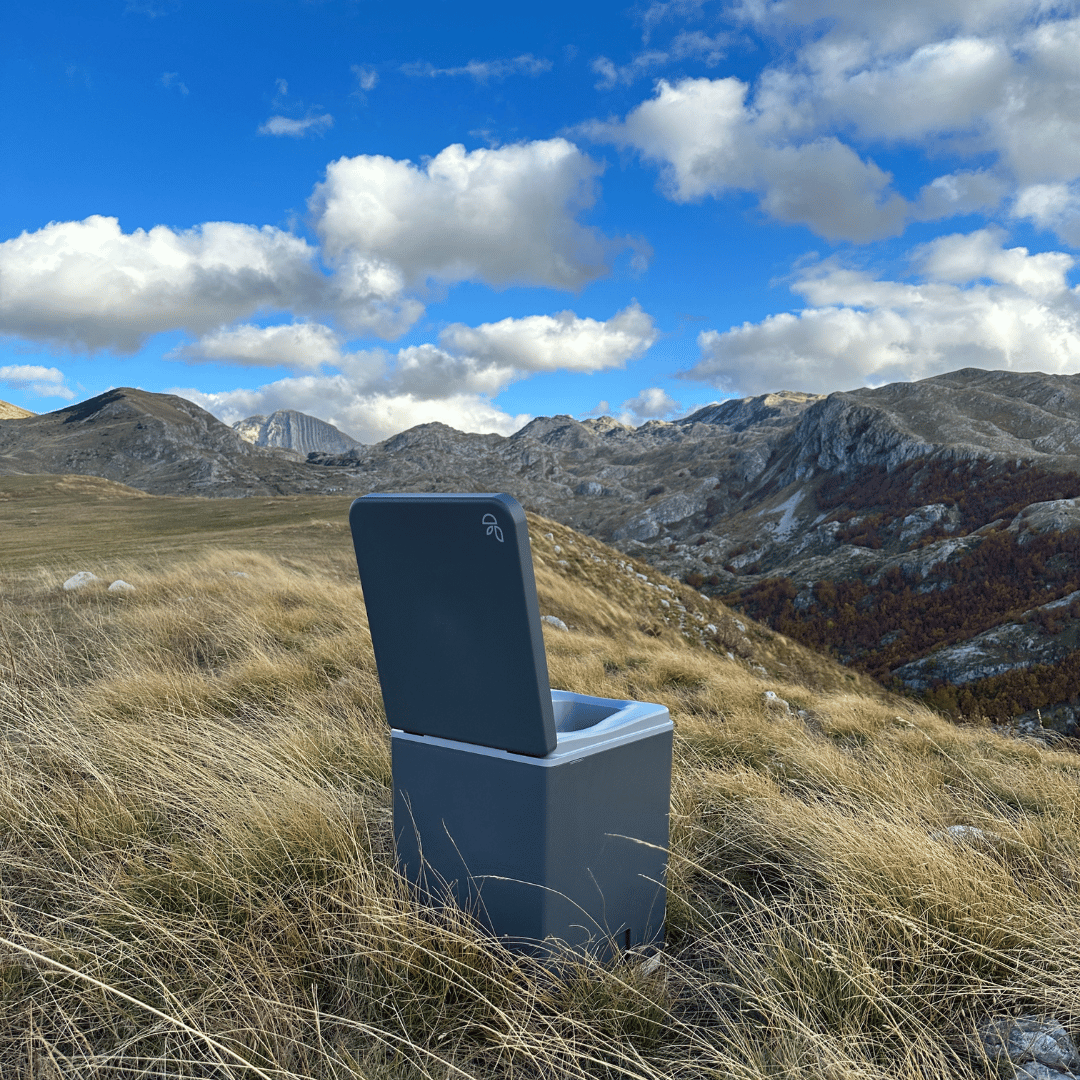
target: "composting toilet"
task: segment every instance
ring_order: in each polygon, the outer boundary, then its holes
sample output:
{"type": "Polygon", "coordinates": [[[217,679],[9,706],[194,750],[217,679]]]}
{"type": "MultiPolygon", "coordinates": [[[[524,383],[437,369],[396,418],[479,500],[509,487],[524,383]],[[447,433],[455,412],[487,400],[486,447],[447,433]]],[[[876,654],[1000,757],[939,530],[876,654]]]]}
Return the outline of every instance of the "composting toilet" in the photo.
{"type": "Polygon", "coordinates": [[[525,513],[507,494],[368,494],[351,504],[350,523],[391,739],[395,852],[399,870],[430,903],[457,903],[510,946],[549,952],[560,943],[604,957],[631,946],[660,943],[663,936],[673,724],[662,705],[594,697],[550,689],[525,513]]]}

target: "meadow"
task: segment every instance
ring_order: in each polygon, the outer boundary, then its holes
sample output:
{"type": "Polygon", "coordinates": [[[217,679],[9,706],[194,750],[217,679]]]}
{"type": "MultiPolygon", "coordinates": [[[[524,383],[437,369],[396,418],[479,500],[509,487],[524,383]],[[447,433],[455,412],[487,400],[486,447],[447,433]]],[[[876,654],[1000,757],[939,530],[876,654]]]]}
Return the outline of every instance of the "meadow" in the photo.
{"type": "Polygon", "coordinates": [[[997,1075],[974,1035],[991,1017],[1052,1016],[1075,1031],[1080,1018],[1080,756],[1065,743],[1013,738],[987,724],[956,725],[755,624],[741,624],[720,604],[552,521],[529,518],[541,609],[570,628],[544,627],[553,687],[665,703],[675,722],[667,938],[663,952],[630,952],[607,964],[570,956],[548,965],[501,949],[460,911],[419,906],[393,870],[389,741],[346,521],[348,498],[210,500],[154,498],[93,478],[17,477],[0,479],[0,1075],[6,1077],[541,1078],[935,1078],[997,1075]],[[97,573],[102,583],[67,593],[60,584],[79,569],[97,573]],[[136,586],[126,594],[106,590],[115,578],[136,586]]]}

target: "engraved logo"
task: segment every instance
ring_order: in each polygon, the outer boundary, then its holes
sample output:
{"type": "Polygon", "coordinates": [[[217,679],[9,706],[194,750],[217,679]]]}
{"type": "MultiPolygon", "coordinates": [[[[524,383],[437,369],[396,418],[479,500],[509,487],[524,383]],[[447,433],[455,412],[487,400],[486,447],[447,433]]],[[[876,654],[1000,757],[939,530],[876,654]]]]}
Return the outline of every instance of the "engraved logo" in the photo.
{"type": "Polygon", "coordinates": [[[494,515],[490,513],[487,513],[483,516],[482,523],[486,528],[486,535],[490,536],[494,535],[499,542],[504,542],[503,532],[494,515]]]}

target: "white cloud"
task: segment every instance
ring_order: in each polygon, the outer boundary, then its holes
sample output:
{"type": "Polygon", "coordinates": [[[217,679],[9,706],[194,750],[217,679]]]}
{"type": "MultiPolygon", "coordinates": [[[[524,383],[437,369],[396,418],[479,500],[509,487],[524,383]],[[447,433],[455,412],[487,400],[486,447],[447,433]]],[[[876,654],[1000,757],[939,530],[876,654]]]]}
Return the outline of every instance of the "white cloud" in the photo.
{"type": "Polygon", "coordinates": [[[664,189],[674,201],[687,202],[732,190],[758,191],[764,208],[782,221],[805,224],[827,238],[863,241],[900,233],[908,204],[889,188],[891,177],[872,162],[864,161],[849,147],[831,135],[800,143],[779,144],[745,102],[748,86],[732,76],[724,79],[685,79],[673,84],[659,79],[654,98],[639,105],[622,122],[590,123],[582,129],[591,137],[638,150],[645,159],[661,164],[664,189]]]}
{"type": "Polygon", "coordinates": [[[560,138],[468,152],[459,144],[451,145],[422,166],[382,156],[365,155],[340,159],[328,165],[326,180],[317,186],[309,203],[327,257],[340,267],[360,258],[366,266],[373,260],[399,268],[410,286],[422,285],[428,278],[447,283],[478,279],[493,285],[527,284],[576,289],[607,272],[606,259],[628,241],[612,242],[597,230],[579,224],[576,215],[593,205],[595,180],[602,168],[567,140],[560,138]]]}
{"type": "Polygon", "coordinates": [[[182,328],[196,335],[264,309],[325,303],[326,280],[313,266],[316,253],[304,240],[269,226],[261,228],[227,222],[212,222],[183,232],[162,226],[123,234],[116,218],[93,216],[79,222],[57,222],[0,243],[0,332],[77,349],[113,348],[121,352],[135,352],[150,334],[182,328]]]}
{"type": "Polygon", "coordinates": [[[36,365],[0,365],[0,384],[12,389],[27,390],[45,397],[59,397],[65,400],[72,400],[75,396],[74,392],[65,385],[63,372],[56,368],[36,365]]]}
{"type": "Polygon", "coordinates": [[[359,65],[352,65],[351,70],[356,78],[359,90],[365,92],[374,89],[378,82],[379,77],[377,70],[359,65]]]}
{"type": "Polygon", "coordinates": [[[333,126],[333,116],[328,113],[317,116],[313,115],[302,119],[295,119],[277,115],[271,117],[258,128],[258,133],[275,136],[286,136],[298,138],[310,134],[321,134],[333,126]]]}
{"type": "MultiPolygon", "coordinates": [[[[505,320],[472,328],[454,323],[440,336],[440,344],[409,346],[392,353],[384,349],[345,352],[337,335],[327,327],[309,323],[267,327],[243,326],[211,333],[200,341],[173,351],[171,358],[192,361],[214,360],[256,365],[286,364],[304,375],[282,379],[255,389],[196,395],[193,399],[228,421],[289,407],[327,419],[364,440],[377,440],[418,423],[439,420],[463,430],[513,432],[529,417],[511,417],[490,400],[513,382],[539,371],[563,370],[588,371],[620,366],[645,351],[657,337],[651,318],[635,303],[606,321],[577,317],[573,312],[505,320]]],[[[642,409],[659,407],[661,398],[639,396],[642,409]]]]}
{"type": "Polygon", "coordinates": [[[1064,253],[1029,254],[1025,248],[1003,249],[998,235],[983,231],[967,236],[943,237],[915,252],[922,270],[940,277],[916,284],[876,279],[868,274],[826,263],[808,269],[793,287],[810,305],[797,313],[781,313],[722,332],[711,330],[699,334],[700,362],[682,377],[702,380],[728,391],[749,394],[785,389],[819,392],[925,377],[966,366],[1060,372],[1080,369],[1080,294],[1064,280],[1074,261],[1064,253]]]}
{"type": "Polygon", "coordinates": [[[485,83],[492,79],[501,80],[511,75],[520,74],[534,77],[552,69],[552,62],[544,58],[538,58],[529,53],[510,59],[498,59],[487,61],[471,60],[463,65],[444,68],[437,68],[429,62],[415,62],[403,65],[400,70],[405,74],[414,77],[465,76],[470,77],[479,83],[485,83]]]}
{"type": "Polygon", "coordinates": [[[189,95],[189,90],[185,83],[179,79],[178,73],[174,72],[167,72],[162,74],[160,81],[162,87],[169,89],[174,87],[184,96],[189,95]]]}
{"type": "Polygon", "coordinates": [[[624,423],[638,425],[648,420],[665,418],[677,415],[682,406],[660,387],[651,387],[642,390],[638,395],[623,402],[618,419],[624,423]]]}
{"type": "Polygon", "coordinates": [[[1065,253],[1049,252],[1031,255],[1025,247],[1002,248],[1003,232],[993,229],[983,229],[972,233],[942,236],[914,251],[912,260],[929,279],[962,284],[985,278],[995,282],[1015,285],[1029,295],[1057,295],[1067,291],[1066,275],[1074,264],[1074,259],[1065,253]]]}
{"type": "Polygon", "coordinates": [[[572,311],[514,319],[510,318],[472,328],[461,324],[450,325],[440,335],[440,344],[454,352],[471,356],[479,360],[528,372],[557,370],[592,371],[621,366],[645,352],[657,339],[657,332],[649,315],[634,303],[605,322],[576,316],[572,311]]]}
{"type": "Polygon", "coordinates": [[[859,0],[742,0],[735,9],[740,16],[763,31],[790,38],[794,26],[815,24],[828,26],[827,38],[831,41],[855,39],[870,41],[880,53],[898,53],[948,34],[990,33],[1014,30],[1036,19],[1073,7],[1072,3],[1055,0],[907,0],[902,4],[869,4],[859,0]]]}
{"type": "Polygon", "coordinates": [[[730,41],[725,35],[710,36],[700,31],[684,31],[676,36],[665,48],[647,50],[633,57],[627,64],[617,65],[603,55],[592,60],[591,69],[600,77],[595,88],[602,90],[610,89],[619,84],[628,85],[652,71],[669,64],[688,59],[702,60],[709,67],[716,66],[724,56],[730,41]]]}
{"type": "Polygon", "coordinates": [[[1007,194],[1009,186],[1004,177],[984,170],[971,171],[961,171],[937,177],[921,189],[918,200],[911,208],[911,215],[914,220],[931,221],[974,212],[991,210],[997,207],[1007,194]]]}
{"type": "Polygon", "coordinates": [[[1014,216],[1032,221],[1039,228],[1053,232],[1072,247],[1080,247],[1080,182],[1071,184],[1058,183],[1029,185],[1019,191],[1013,205],[1014,216]]]}
{"type": "MultiPolygon", "coordinates": [[[[634,150],[660,168],[664,194],[680,202],[737,191],[757,192],[763,209],[781,221],[804,224],[828,239],[862,242],[899,233],[907,223],[993,210],[1015,196],[1017,208],[1076,246],[1080,227],[1075,210],[1036,212],[1039,199],[1053,186],[1080,184],[1080,24],[1078,0],[916,0],[903,4],[867,4],[859,0],[744,0],[728,12],[786,46],[752,85],[734,78],[658,81],[655,94],[620,119],[581,125],[588,136],[634,150]],[[872,160],[877,148],[887,154],[902,146],[954,161],[954,168],[923,187],[917,198],[897,190],[892,177],[872,160]]],[[[602,56],[593,63],[602,88],[630,81],[707,36],[684,33],[665,48],[657,44],[623,67],[602,56]]],[[[647,35],[669,16],[700,14],[702,5],[689,2],[652,4],[644,18],[647,35]]]]}
{"type": "Polygon", "coordinates": [[[323,377],[308,376],[280,380],[255,389],[205,393],[193,388],[176,388],[170,391],[193,401],[228,423],[253,415],[267,415],[279,409],[296,409],[325,420],[362,442],[369,443],[380,441],[418,424],[440,422],[462,431],[509,435],[532,419],[528,414],[510,415],[480,395],[458,394],[439,399],[419,398],[407,393],[357,392],[343,375],[335,381],[323,377]]]}
{"type": "MultiPolygon", "coordinates": [[[[163,226],[123,233],[116,218],[94,216],[78,222],[57,222],[0,243],[0,332],[78,350],[114,349],[133,353],[153,334],[180,329],[199,337],[254,317],[283,311],[303,325],[315,319],[348,336],[399,337],[423,315],[426,288],[470,279],[491,285],[532,284],[575,290],[607,272],[607,260],[622,247],[634,248],[633,267],[643,269],[651,250],[633,238],[614,240],[576,220],[592,203],[600,166],[563,138],[467,153],[460,145],[450,146],[422,167],[385,157],[342,158],[330,165],[310,201],[323,249],[281,229],[215,221],[182,231],[163,226]]],[[[239,347],[234,339],[204,340],[202,349],[239,347]]],[[[257,362],[241,349],[239,362],[257,362]]]]}
{"type": "Polygon", "coordinates": [[[166,359],[176,359],[188,362],[223,362],[251,366],[286,366],[295,370],[318,370],[325,366],[339,363],[342,357],[340,337],[327,326],[315,323],[294,323],[263,328],[248,324],[226,329],[221,328],[190,344],[179,346],[166,355],[166,359]]]}
{"type": "Polygon", "coordinates": [[[805,88],[819,98],[817,109],[822,118],[839,124],[853,125],[863,138],[920,139],[927,135],[980,129],[985,123],[985,117],[998,105],[1003,87],[1015,73],[1016,62],[1002,41],[966,37],[932,42],[903,57],[873,60],[852,70],[814,71],[806,77],[814,83],[805,88]]]}
{"type": "Polygon", "coordinates": [[[250,366],[286,366],[298,372],[319,372],[332,367],[340,370],[327,378],[332,385],[340,373],[348,378],[353,391],[400,393],[435,399],[466,393],[497,394],[510,383],[537,372],[560,370],[585,372],[620,367],[645,352],[658,336],[651,317],[635,302],[606,321],[578,317],[574,312],[506,319],[474,327],[453,323],[442,331],[439,343],[405,347],[392,354],[385,350],[344,351],[339,334],[319,323],[298,323],[261,327],[249,324],[215,330],[195,342],[175,348],[166,358],[190,362],[224,362],[250,366]]]}

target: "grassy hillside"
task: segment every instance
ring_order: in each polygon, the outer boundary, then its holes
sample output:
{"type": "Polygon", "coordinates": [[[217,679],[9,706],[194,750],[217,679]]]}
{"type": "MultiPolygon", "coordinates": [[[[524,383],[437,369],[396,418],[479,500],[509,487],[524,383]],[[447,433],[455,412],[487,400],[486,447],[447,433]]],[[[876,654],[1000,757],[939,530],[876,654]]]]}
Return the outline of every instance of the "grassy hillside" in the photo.
{"type": "Polygon", "coordinates": [[[388,739],[342,501],[291,499],[236,502],[154,499],[102,482],[11,477],[0,484],[0,1000],[0,1074],[6,1077],[869,1077],[986,1076],[991,1069],[970,1038],[987,1017],[1038,1012],[1076,1026],[1080,928],[1080,756],[977,728],[958,728],[767,630],[737,622],[718,604],[550,521],[530,519],[541,607],[571,627],[545,630],[553,686],[665,702],[677,724],[667,947],[661,956],[631,954],[605,968],[582,960],[551,969],[500,950],[458,912],[418,908],[392,871],[388,739]],[[62,592],[61,581],[81,568],[135,584],[135,593],[62,592]]]}

